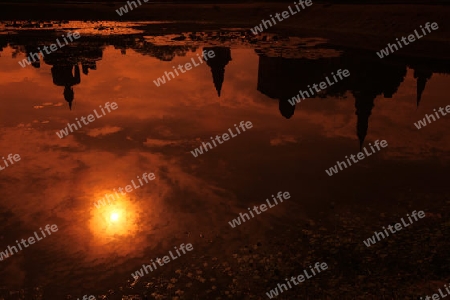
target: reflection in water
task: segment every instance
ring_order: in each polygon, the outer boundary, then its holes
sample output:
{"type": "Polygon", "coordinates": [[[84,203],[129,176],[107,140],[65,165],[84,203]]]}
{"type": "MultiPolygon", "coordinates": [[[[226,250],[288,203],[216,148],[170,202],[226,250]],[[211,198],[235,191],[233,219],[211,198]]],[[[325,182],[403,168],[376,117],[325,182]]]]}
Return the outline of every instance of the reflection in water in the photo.
{"type": "MultiPolygon", "coordinates": [[[[277,51],[261,53],[213,44],[191,45],[155,45],[138,35],[118,37],[84,37],[83,41],[63,48],[33,65],[24,70],[14,62],[18,70],[36,75],[40,82],[21,82],[21,87],[49,88],[51,82],[64,92],[64,97],[71,109],[75,90],[78,98],[92,91],[92,106],[95,99],[129,96],[121,105],[121,112],[109,119],[104,118],[63,140],[57,140],[53,131],[47,140],[46,134],[60,125],[71,112],[56,109],[46,99],[39,110],[31,109],[43,95],[32,95],[6,132],[13,132],[3,140],[10,140],[29,129],[34,133],[27,142],[37,145],[26,154],[34,159],[28,166],[31,180],[23,180],[22,169],[8,170],[21,190],[43,191],[51,196],[41,203],[13,202],[20,210],[2,203],[1,211],[10,229],[17,225],[8,221],[35,208],[22,219],[46,218],[45,212],[50,211],[66,225],[64,244],[60,239],[47,245],[59,254],[57,263],[40,261],[35,265],[49,267],[42,274],[59,274],[64,280],[62,284],[46,277],[35,282],[50,282],[52,295],[73,294],[84,278],[94,279],[89,285],[104,292],[105,287],[122,291],[110,282],[123,282],[127,272],[140,266],[147,258],[162,254],[175,245],[172,241],[187,237],[213,245],[217,236],[228,242],[233,232],[223,232],[219,228],[228,221],[220,219],[219,203],[231,210],[242,204],[244,198],[257,199],[261,183],[277,178],[298,184],[300,176],[304,183],[305,194],[325,199],[320,206],[336,196],[329,197],[312,190],[337,191],[346,197],[345,192],[321,180],[314,181],[324,172],[308,166],[308,158],[315,162],[327,160],[331,153],[320,154],[319,150],[337,146],[325,137],[345,136],[345,143],[356,134],[362,147],[369,130],[369,118],[374,131],[390,134],[390,123],[405,106],[393,106],[398,110],[391,110],[384,98],[401,99],[398,86],[411,87],[411,71],[406,78],[408,66],[414,71],[414,89],[420,102],[425,89],[436,88],[435,82],[443,78],[435,73],[449,73],[448,63],[399,59],[382,61],[372,54],[344,50],[342,56],[318,57],[278,57],[277,51]],[[239,112],[255,119],[264,130],[264,138],[251,134],[247,140],[234,141],[240,150],[235,155],[224,146],[207,155],[201,164],[183,159],[192,147],[189,143],[217,128],[228,127],[239,112]],[[143,188],[132,194],[121,195],[114,203],[97,208],[93,203],[102,197],[117,178],[137,166],[147,167],[154,164],[167,181],[149,189],[143,188]],[[199,48],[216,52],[216,58],[207,60],[207,66],[200,67],[170,87],[157,89],[151,84],[151,75],[173,65],[158,62],[176,60],[199,48]],[[338,69],[350,69],[351,75],[308,100],[318,105],[312,109],[303,107],[304,103],[293,106],[287,101],[309,84],[321,82],[327,74],[338,69]],[[345,129],[324,134],[311,126],[331,129],[329,111],[342,118],[345,129]],[[216,101],[210,74],[218,97],[236,96],[235,109],[210,104],[216,101]],[[221,93],[226,68],[231,90],[221,93]],[[192,92],[186,101],[190,105],[178,106],[181,96],[192,92]],[[316,145],[308,144],[308,134],[318,137],[316,145]],[[384,127],[372,116],[372,112],[383,118],[384,127]],[[110,48],[103,57],[106,45],[113,45],[122,55],[110,48]],[[211,224],[211,233],[204,232],[203,224],[211,224]],[[300,140],[305,146],[302,155],[298,155],[300,140]],[[354,103],[335,100],[348,96],[354,103]],[[67,248],[67,240],[81,244],[67,248]],[[46,123],[40,123],[47,113],[51,116],[46,123]],[[264,168],[270,169],[270,176],[259,171],[264,168]],[[254,163],[254,168],[249,168],[242,161],[254,163]],[[266,97],[277,99],[278,107],[266,97]],[[198,118],[196,112],[202,110],[203,116],[198,118]],[[194,129],[199,123],[204,131],[194,129]],[[427,84],[433,74],[433,85],[427,84]],[[355,133],[354,110],[357,116],[355,133]],[[281,123],[282,118],[291,119],[281,123]],[[253,162],[251,155],[258,157],[253,162]],[[102,65],[96,65],[103,58],[102,65]]],[[[20,35],[0,36],[0,45],[15,48],[13,55],[34,51],[37,46],[54,41],[54,37],[39,36],[33,43],[20,35]]],[[[52,249],[33,249],[14,265],[7,265],[1,272],[15,275],[24,263],[33,261],[35,252],[39,258],[54,255],[52,249]]],[[[371,179],[352,184],[355,198],[370,200],[371,179]]],[[[204,264],[190,257],[182,271],[189,274],[193,263],[200,270],[204,264]]],[[[291,212],[306,211],[315,204],[305,198],[305,206],[291,212]]],[[[20,274],[23,278],[33,278],[33,267],[20,274]]],[[[155,287],[155,280],[149,276],[141,284],[155,287]]],[[[18,199],[7,186],[5,199],[18,199]]],[[[269,217],[254,224],[265,230],[269,217]]],[[[5,230],[3,242],[17,237],[5,230]]],[[[9,94],[25,98],[30,94],[13,91],[9,94]]],[[[3,103],[6,108],[15,108],[16,102],[3,103]]],[[[392,178],[376,178],[380,185],[392,178]]],[[[175,270],[166,270],[170,275],[179,273],[174,263],[175,270]]],[[[395,155],[395,146],[391,146],[389,155],[395,155]]],[[[424,98],[422,106],[434,100],[424,98]]],[[[416,151],[407,157],[419,157],[416,151]]],[[[410,121],[403,117],[401,126],[410,121]]],[[[191,295],[186,295],[186,299],[196,299],[191,295]]],[[[57,299],[51,296],[37,299],[57,299]]],[[[13,286],[12,280],[5,285],[13,286]]]]}
{"type": "MultiPolygon", "coordinates": [[[[302,58],[297,59],[291,58],[275,57],[259,56],[258,77],[257,90],[271,98],[279,100],[279,108],[281,115],[288,119],[293,116],[296,106],[292,106],[287,100],[298,94],[300,89],[304,89],[307,85],[320,82],[325,80],[324,73],[333,68],[333,65],[337,65],[337,58],[321,59],[314,60],[302,58]]],[[[326,90],[327,95],[338,95],[333,91],[332,86],[326,90]]],[[[313,98],[320,97],[323,93],[315,94],[313,98]]],[[[301,101],[307,101],[306,99],[301,101]]]]}
{"type": "Polygon", "coordinates": [[[45,56],[44,59],[45,63],[52,66],[51,71],[53,79],[53,83],[58,86],[63,86],[64,90],[63,94],[65,99],[69,105],[69,109],[71,109],[74,98],[74,93],[73,86],[80,84],[81,80],[80,75],[79,62],[82,66],[82,70],[85,75],[88,75],[89,69],[96,70],[96,61],[101,60],[104,48],[103,46],[97,45],[88,46],[82,45],[75,46],[71,45],[70,47],[64,47],[51,55],[45,56]],[[95,46],[101,46],[98,48],[95,46]]]}
{"type": "MultiPolygon", "coordinates": [[[[385,98],[391,98],[403,81],[406,74],[406,65],[391,65],[390,63],[380,62],[369,57],[354,57],[345,53],[343,57],[344,63],[349,64],[349,68],[351,72],[348,89],[352,93],[355,98],[355,105],[357,118],[357,134],[360,144],[361,149],[368,131],[370,115],[374,106],[374,101],[377,96],[383,94],[385,98]]],[[[343,82],[344,87],[347,82],[343,82]]]]}
{"type": "MultiPolygon", "coordinates": [[[[328,88],[319,95],[315,95],[310,98],[325,97],[342,97],[347,92],[351,92],[355,99],[355,104],[357,119],[356,132],[361,148],[368,131],[370,115],[374,106],[374,101],[377,96],[382,95],[386,98],[391,98],[396,93],[398,88],[405,78],[408,63],[393,63],[389,61],[382,61],[369,55],[349,51],[338,57],[314,59],[294,59],[279,57],[272,57],[260,56],[259,61],[257,90],[264,94],[279,101],[279,109],[282,116],[288,119],[294,115],[295,108],[287,102],[303,88],[310,84],[324,81],[325,76],[329,70],[346,68],[350,70],[350,77],[328,88]]],[[[418,69],[414,69],[414,76],[417,80],[417,103],[419,103],[427,81],[431,78],[432,72],[418,69]]],[[[450,67],[447,66],[446,73],[450,72],[450,67]]],[[[301,107],[302,101],[295,106],[301,107]]],[[[427,68],[434,65],[428,63],[427,68]]]]}
{"type": "Polygon", "coordinates": [[[73,66],[71,65],[56,65],[58,66],[53,66],[51,70],[53,79],[53,83],[58,86],[64,86],[64,98],[69,104],[70,110],[72,106],[72,102],[74,98],[74,92],[72,86],[76,85],[80,83],[80,71],[78,65],[73,66]],[[74,68],[74,74],[72,73],[74,68]]]}
{"type": "Polygon", "coordinates": [[[418,79],[417,80],[417,107],[418,107],[421,100],[422,94],[425,89],[425,86],[427,82],[431,77],[432,76],[432,72],[427,70],[418,70],[414,69],[414,78],[418,79]]]}
{"type": "MultiPolygon", "coordinates": [[[[112,239],[113,237],[130,236],[134,235],[138,231],[137,222],[138,224],[137,217],[138,211],[134,204],[132,203],[127,194],[117,196],[117,200],[107,205],[100,206],[97,208],[93,206],[91,212],[90,227],[91,231],[96,237],[97,242],[101,244],[112,239]]],[[[97,193],[101,195],[103,193],[97,193]]]]}
{"type": "Polygon", "coordinates": [[[146,40],[141,36],[133,35],[135,36],[125,37],[111,43],[113,45],[118,49],[121,49],[122,54],[126,54],[126,49],[128,48],[133,50],[143,55],[148,56],[154,57],[162,61],[171,61],[177,56],[184,57],[188,51],[195,52],[198,47],[194,46],[186,45],[156,45],[146,40]]]}
{"type": "Polygon", "coordinates": [[[213,80],[218,96],[220,98],[222,86],[224,79],[225,70],[225,66],[232,60],[231,55],[231,51],[229,47],[206,47],[202,49],[207,53],[210,51],[214,52],[215,56],[206,60],[207,64],[211,69],[211,72],[213,76],[213,80]]]}
{"type": "MultiPolygon", "coordinates": [[[[381,61],[371,53],[367,54],[353,51],[346,51],[339,57],[334,51],[327,57],[322,56],[316,59],[312,59],[304,57],[296,58],[275,57],[267,56],[270,51],[260,51],[259,60],[257,90],[270,98],[278,99],[280,114],[288,120],[293,117],[296,107],[289,104],[288,100],[309,84],[322,82],[329,70],[342,69],[350,69],[351,76],[340,82],[335,84],[318,94],[314,95],[310,98],[342,97],[348,92],[352,93],[355,98],[355,105],[357,118],[356,127],[356,134],[362,147],[369,128],[369,120],[374,104],[374,99],[381,94],[386,98],[392,98],[405,77],[407,65],[414,69],[414,78],[417,78],[417,105],[419,105],[427,82],[435,71],[449,73],[450,69],[447,62],[443,67],[442,62],[417,62],[413,58],[394,63],[388,60],[381,61]]],[[[51,71],[55,85],[64,87],[63,95],[71,110],[74,97],[74,86],[81,83],[79,65],[81,64],[83,73],[88,76],[89,70],[96,70],[96,61],[101,60],[105,44],[111,44],[125,55],[127,48],[132,49],[141,54],[151,56],[163,61],[171,61],[177,56],[185,56],[188,51],[194,52],[198,47],[194,45],[157,45],[147,41],[142,35],[127,35],[120,38],[96,37],[84,36],[85,41],[73,43],[70,47],[65,47],[50,55],[44,57],[45,63],[53,66],[51,71]]],[[[232,60],[230,47],[209,46],[202,49],[208,51],[214,51],[215,57],[206,61],[211,70],[213,83],[220,98],[225,71],[225,66],[232,60]]],[[[27,55],[35,50],[38,45],[45,44],[53,39],[47,35],[33,44],[27,43],[21,46],[26,38],[15,36],[0,36],[0,45],[13,44],[17,54],[23,51],[27,55]]],[[[32,66],[39,68],[41,62],[35,61],[32,66]]]]}

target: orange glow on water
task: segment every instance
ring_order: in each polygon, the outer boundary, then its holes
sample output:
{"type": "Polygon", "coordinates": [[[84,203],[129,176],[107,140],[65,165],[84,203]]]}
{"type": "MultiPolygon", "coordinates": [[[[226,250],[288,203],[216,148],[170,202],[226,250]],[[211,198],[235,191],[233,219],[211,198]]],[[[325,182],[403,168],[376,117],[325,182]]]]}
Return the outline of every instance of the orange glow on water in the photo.
{"type": "Polygon", "coordinates": [[[110,220],[113,222],[117,222],[119,219],[120,214],[117,212],[113,212],[110,217],[110,220]]]}
{"type": "Polygon", "coordinates": [[[106,203],[98,208],[94,206],[91,211],[90,228],[94,235],[100,238],[110,238],[120,236],[130,236],[137,232],[137,209],[127,195],[119,195],[117,200],[110,203],[106,203]]]}

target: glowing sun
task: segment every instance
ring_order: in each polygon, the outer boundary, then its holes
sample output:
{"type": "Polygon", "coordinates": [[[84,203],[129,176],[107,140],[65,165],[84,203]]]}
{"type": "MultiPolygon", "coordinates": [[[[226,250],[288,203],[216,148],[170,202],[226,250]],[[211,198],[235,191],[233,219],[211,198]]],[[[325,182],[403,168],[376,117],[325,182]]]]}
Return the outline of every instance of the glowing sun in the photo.
{"type": "MultiPolygon", "coordinates": [[[[91,230],[97,237],[97,241],[101,241],[101,243],[108,241],[109,243],[111,237],[126,236],[133,235],[137,230],[138,207],[129,200],[127,195],[120,195],[120,198],[113,202],[99,207],[91,207],[91,217],[89,222],[91,230]]],[[[95,197],[97,200],[99,197],[95,197]]]]}
{"type": "Polygon", "coordinates": [[[115,212],[114,212],[110,215],[110,219],[113,223],[114,222],[118,221],[119,217],[119,213],[115,212]]]}

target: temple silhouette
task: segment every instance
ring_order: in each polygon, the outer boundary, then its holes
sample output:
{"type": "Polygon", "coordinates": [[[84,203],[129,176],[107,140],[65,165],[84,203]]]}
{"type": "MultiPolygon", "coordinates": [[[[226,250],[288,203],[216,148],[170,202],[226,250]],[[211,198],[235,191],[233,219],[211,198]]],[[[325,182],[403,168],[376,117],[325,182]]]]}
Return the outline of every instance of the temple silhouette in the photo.
{"type": "Polygon", "coordinates": [[[356,130],[361,149],[368,131],[369,123],[369,118],[372,112],[375,98],[382,94],[385,99],[392,98],[405,78],[407,71],[406,65],[398,65],[381,62],[373,58],[369,55],[359,56],[357,59],[350,53],[342,55],[342,59],[346,62],[351,73],[349,80],[348,90],[351,92],[355,99],[355,104],[357,120],[356,130]]]}
{"type": "Polygon", "coordinates": [[[74,100],[74,94],[73,86],[77,85],[81,83],[80,68],[80,64],[82,69],[83,74],[88,75],[89,70],[96,70],[96,61],[101,60],[103,53],[103,49],[100,45],[94,46],[81,44],[81,45],[63,47],[58,51],[45,56],[43,61],[47,64],[52,66],[51,71],[53,82],[56,86],[64,87],[63,95],[65,100],[68,104],[70,111],[72,108],[72,104],[74,100]]]}
{"type": "Polygon", "coordinates": [[[406,75],[406,65],[397,65],[381,62],[370,56],[361,54],[357,55],[351,52],[347,52],[339,57],[321,58],[317,59],[270,57],[260,54],[259,61],[257,90],[269,97],[279,101],[279,108],[281,115],[288,119],[292,117],[296,108],[287,101],[297,95],[300,90],[307,90],[307,86],[315,83],[317,84],[325,80],[325,76],[330,76],[331,72],[341,69],[346,69],[350,70],[350,76],[330,86],[319,93],[315,93],[301,102],[314,98],[335,97],[342,97],[347,92],[351,92],[355,99],[355,113],[357,117],[356,132],[361,149],[368,132],[370,115],[374,106],[374,99],[381,94],[386,98],[392,98],[406,75]]]}
{"type": "Polygon", "coordinates": [[[208,58],[206,62],[209,67],[211,68],[211,72],[213,77],[213,82],[219,98],[221,94],[222,85],[224,81],[225,67],[232,59],[231,56],[231,51],[229,47],[204,47],[202,51],[210,52],[208,51],[213,51],[215,55],[213,58],[208,58]]]}
{"type": "Polygon", "coordinates": [[[416,102],[417,107],[419,107],[419,106],[422,96],[424,90],[427,82],[432,76],[432,72],[428,70],[414,69],[414,78],[417,79],[416,90],[417,95],[416,102]]]}
{"type": "MultiPolygon", "coordinates": [[[[450,73],[450,62],[427,58],[391,57],[381,60],[370,51],[345,50],[341,56],[321,57],[316,59],[279,57],[274,54],[263,54],[255,50],[259,57],[257,90],[268,97],[279,101],[279,111],[284,118],[289,119],[294,116],[296,105],[292,106],[288,101],[302,90],[306,90],[307,85],[323,82],[325,77],[338,69],[348,69],[351,75],[307,99],[333,97],[340,98],[349,92],[355,97],[356,133],[361,148],[369,131],[369,121],[374,105],[374,100],[381,95],[386,99],[392,98],[405,78],[408,67],[411,69],[416,80],[416,107],[421,103],[426,85],[434,73],[450,73]]],[[[44,56],[44,62],[52,67],[51,72],[54,85],[63,87],[63,96],[71,110],[75,97],[74,86],[81,85],[81,72],[87,76],[91,70],[97,70],[97,61],[101,60],[106,46],[111,45],[125,56],[128,48],[146,56],[154,57],[162,61],[171,61],[177,56],[185,56],[189,51],[194,52],[199,48],[194,45],[157,45],[147,41],[142,33],[119,36],[85,36],[83,40],[64,47],[53,53],[44,56]]],[[[54,32],[44,32],[37,36],[24,33],[13,35],[0,35],[0,56],[5,47],[10,46],[13,50],[12,55],[15,59],[20,52],[27,56],[37,52],[37,47],[54,43],[56,36],[54,32]]],[[[214,51],[216,57],[207,59],[206,64],[210,67],[214,86],[219,97],[221,96],[226,66],[232,60],[230,47],[211,46],[202,48],[206,51],[214,51]]],[[[39,68],[42,61],[38,60],[30,64],[35,68],[39,68]]],[[[256,43],[253,39],[248,44],[256,43]]]]}
{"type": "MultiPolygon", "coordinates": [[[[296,106],[292,106],[287,100],[298,94],[300,89],[307,90],[307,85],[317,83],[324,81],[324,77],[326,73],[330,74],[331,70],[337,70],[340,62],[339,58],[322,59],[312,60],[304,58],[297,59],[280,57],[270,57],[260,54],[259,60],[257,90],[270,98],[279,100],[279,108],[281,115],[287,119],[291,118],[294,114],[296,106]]],[[[336,84],[319,94],[315,93],[312,97],[302,100],[302,102],[313,98],[331,96],[338,97],[344,95],[345,89],[336,84]]]]}

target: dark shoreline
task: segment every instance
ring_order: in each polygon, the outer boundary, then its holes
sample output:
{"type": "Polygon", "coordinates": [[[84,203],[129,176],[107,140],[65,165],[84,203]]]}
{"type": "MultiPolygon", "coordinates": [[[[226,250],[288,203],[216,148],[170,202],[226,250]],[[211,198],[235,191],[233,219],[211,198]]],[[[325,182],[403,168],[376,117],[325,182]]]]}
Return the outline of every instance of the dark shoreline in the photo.
{"type": "MultiPolygon", "coordinates": [[[[450,5],[363,5],[343,4],[333,5],[316,3],[298,15],[294,16],[264,31],[268,33],[274,33],[286,36],[319,37],[329,39],[330,45],[373,51],[379,51],[402,36],[406,36],[427,22],[437,22],[440,28],[432,33],[390,55],[397,56],[438,58],[445,59],[450,58],[450,28],[447,19],[450,14],[450,5]]],[[[145,30],[154,35],[167,34],[167,31],[180,33],[192,31],[219,30],[226,28],[236,28],[249,29],[259,24],[261,20],[276,12],[281,12],[287,9],[289,3],[212,4],[178,4],[154,4],[146,3],[121,16],[114,11],[127,2],[117,2],[115,3],[81,4],[34,4],[4,3],[0,4],[0,20],[8,21],[19,20],[78,20],[87,21],[91,20],[130,21],[170,21],[177,22],[167,25],[163,31],[160,25],[147,26],[145,30]]]]}

